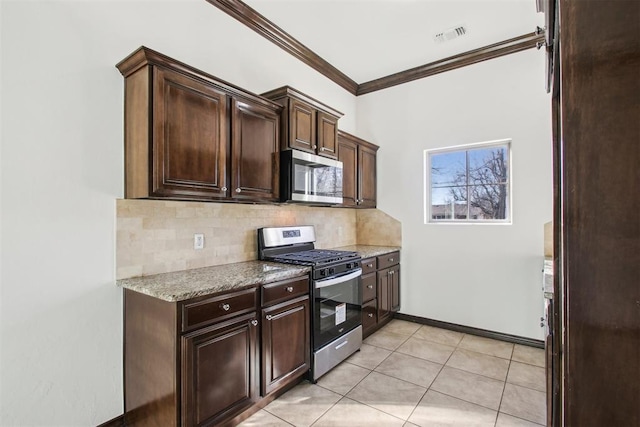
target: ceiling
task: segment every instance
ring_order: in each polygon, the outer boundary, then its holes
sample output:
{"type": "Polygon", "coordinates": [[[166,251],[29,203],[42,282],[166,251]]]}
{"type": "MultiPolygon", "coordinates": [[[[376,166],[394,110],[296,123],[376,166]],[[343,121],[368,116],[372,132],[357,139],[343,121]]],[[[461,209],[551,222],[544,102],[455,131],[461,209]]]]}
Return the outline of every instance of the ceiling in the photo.
{"type": "Polygon", "coordinates": [[[243,0],[248,5],[358,83],[362,83],[526,34],[534,33],[536,26],[544,26],[544,15],[536,12],[536,0],[287,0],[243,0]],[[435,34],[463,25],[467,28],[467,34],[446,42],[438,43],[434,41],[435,34]]]}

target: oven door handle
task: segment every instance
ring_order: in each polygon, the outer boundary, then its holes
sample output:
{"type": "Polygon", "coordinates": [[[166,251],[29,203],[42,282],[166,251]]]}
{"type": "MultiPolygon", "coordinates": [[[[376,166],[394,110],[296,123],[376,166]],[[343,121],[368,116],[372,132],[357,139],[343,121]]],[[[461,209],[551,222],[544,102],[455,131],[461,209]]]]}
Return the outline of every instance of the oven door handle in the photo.
{"type": "Polygon", "coordinates": [[[317,289],[337,284],[351,280],[361,276],[362,272],[361,268],[356,270],[347,274],[333,278],[316,281],[314,283],[314,287],[317,289]]]}

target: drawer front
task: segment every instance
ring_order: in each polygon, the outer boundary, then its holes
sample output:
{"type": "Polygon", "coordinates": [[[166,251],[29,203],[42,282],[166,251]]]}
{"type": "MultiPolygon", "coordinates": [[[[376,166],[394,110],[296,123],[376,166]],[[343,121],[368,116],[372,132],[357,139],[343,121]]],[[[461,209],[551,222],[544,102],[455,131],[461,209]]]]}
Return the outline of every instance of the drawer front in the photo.
{"type": "Polygon", "coordinates": [[[369,273],[375,272],[377,269],[377,261],[375,257],[371,258],[368,258],[361,261],[362,274],[365,275],[369,273]]]}
{"type": "Polygon", "coordinates": [[[365,302],[376,298],[377,293],[376,280],[376,276],[375,272],[367,275],[363,275],[361,283],[362,285],[362,301],[365,302]]]}
{"type": "Polygon", "coordinates": [[[377,301],[375,299],[363,305],[362,310],[362,319],[363,333],[366,334],[369,330],[377,325],[377,301]]]}
{"type": "Polygon", "coordinates": [[[262,288],[262,306],[266,306],[271,305],[297,297],[309,294],[309,280],[308,276],[296,278],[264,285],[262,288]]]}
{"type": "Polygon", "coordinates": [[[189,300],[182,305],[182,332],[187,331],[242,314],[257,310],[257,288],[253,288],[245,290],[221,295],[210,298],[201,298],[194,300],[189,300]]]}
{"type": "Polygon", "coordinates": [[[384,269],[389,267],[395,265],[399,264],[400,260],[400,252],[396,251],[388,254],[382,255],[377,257],[378,269],[384,269]]]}

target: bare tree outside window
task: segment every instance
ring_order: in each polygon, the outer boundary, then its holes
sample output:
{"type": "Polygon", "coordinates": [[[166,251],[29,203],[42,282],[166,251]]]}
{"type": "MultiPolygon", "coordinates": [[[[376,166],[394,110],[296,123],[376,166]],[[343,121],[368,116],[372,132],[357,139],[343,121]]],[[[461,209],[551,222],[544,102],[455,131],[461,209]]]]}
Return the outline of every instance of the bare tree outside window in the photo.
{"type": "Polygon", "coordinates": [[[428,152],[430,202],[429,207],[429,222],[505,222],[509,220],[509,155],[510,141],[500,141],[500,143],[491,143],[471,146],[470,148],[455,150],[441,150],[428,152]]]}

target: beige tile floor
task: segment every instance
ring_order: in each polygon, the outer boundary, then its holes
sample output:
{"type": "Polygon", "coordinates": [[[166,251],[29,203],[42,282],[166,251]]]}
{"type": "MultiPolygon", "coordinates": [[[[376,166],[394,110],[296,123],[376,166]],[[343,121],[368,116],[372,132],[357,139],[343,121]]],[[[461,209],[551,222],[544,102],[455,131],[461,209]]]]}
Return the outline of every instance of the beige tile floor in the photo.
{"type": "Polygon", "coordinates": [[[544,354],[543,350],[470,335],[399,320],[392,320],[389,324],[366,339],[361,350],[321,378],[315,385],[305,381],[274,401],[240,425],[244,427],[315,426],[450,426],[533,427],[545,424],[545,391],[544,354]]]}

